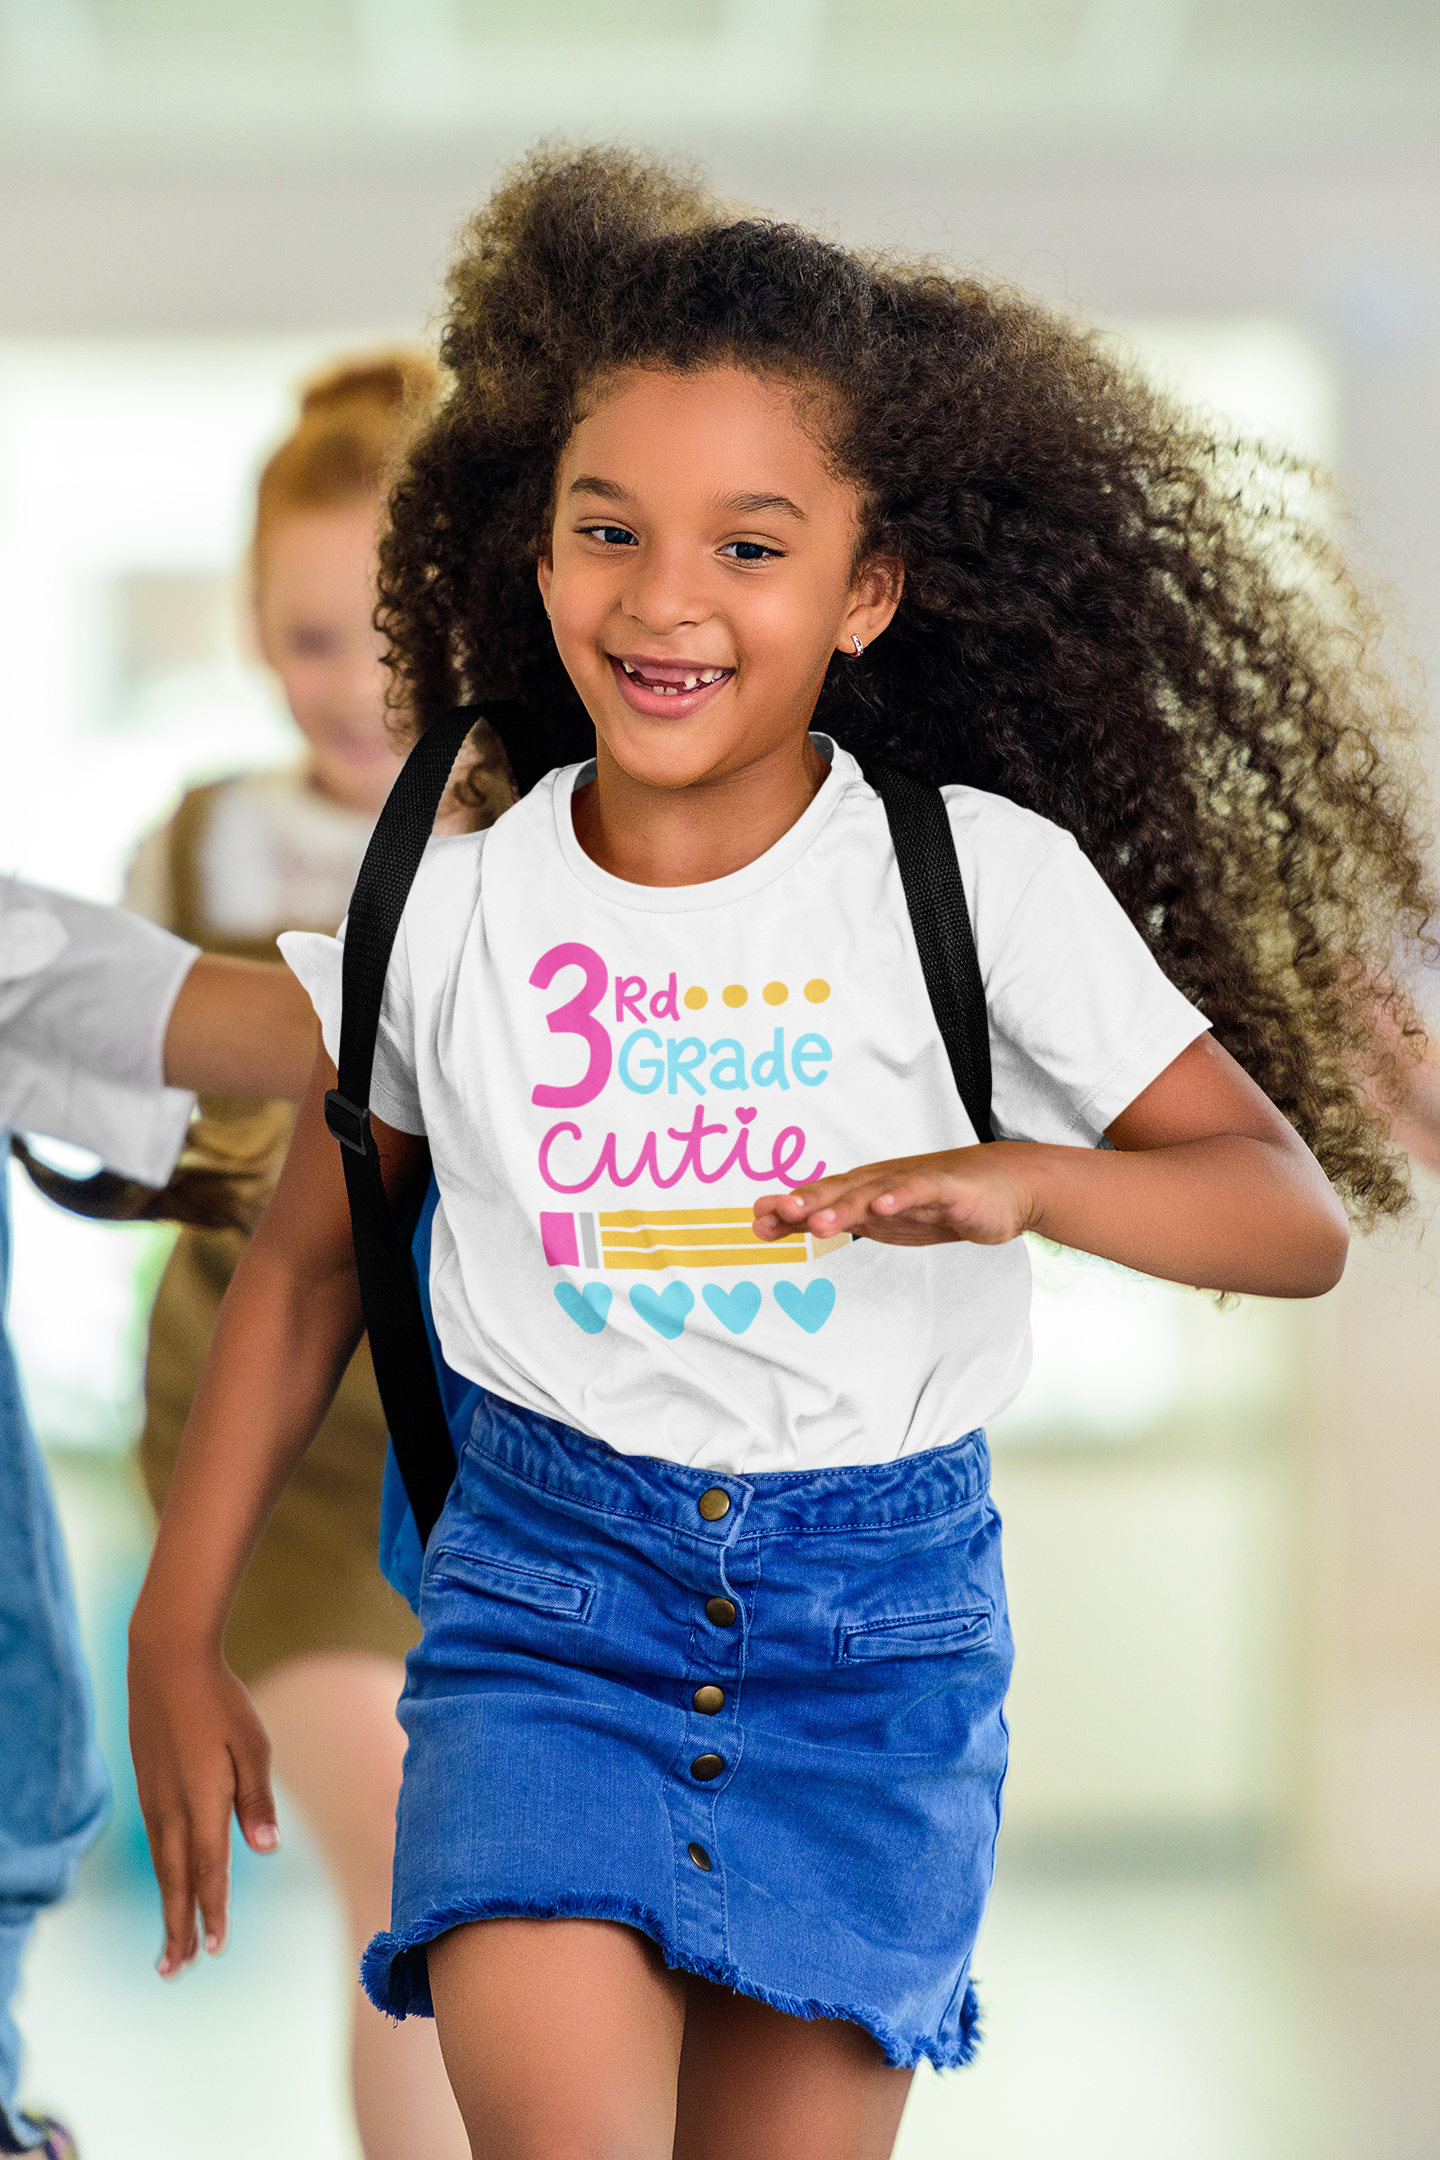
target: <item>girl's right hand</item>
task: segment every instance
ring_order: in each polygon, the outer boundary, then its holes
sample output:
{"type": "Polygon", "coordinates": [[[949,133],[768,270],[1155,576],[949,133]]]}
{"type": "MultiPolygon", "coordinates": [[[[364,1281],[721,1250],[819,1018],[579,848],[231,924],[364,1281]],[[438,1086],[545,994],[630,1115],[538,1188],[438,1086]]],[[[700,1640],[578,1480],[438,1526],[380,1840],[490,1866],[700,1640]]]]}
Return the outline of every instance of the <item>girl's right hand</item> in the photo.
{"type": "Polygon", "coordinates": [[[157,1968],[162,1978],[174,1978],[198,1957],[201,1934],[208,1954],[219,1954],[227,1939],[230,1877],[230,1820],[233,1813],[249,1846],[260,1854],[276,1850],[280,1841],[270,1777],[270,1744],[246,1691],[216,1651],[148,1645],[132,1626],[130,1657],[130,1741],[151,1856],[162,1899],[165,1943],[157,1968]]]}

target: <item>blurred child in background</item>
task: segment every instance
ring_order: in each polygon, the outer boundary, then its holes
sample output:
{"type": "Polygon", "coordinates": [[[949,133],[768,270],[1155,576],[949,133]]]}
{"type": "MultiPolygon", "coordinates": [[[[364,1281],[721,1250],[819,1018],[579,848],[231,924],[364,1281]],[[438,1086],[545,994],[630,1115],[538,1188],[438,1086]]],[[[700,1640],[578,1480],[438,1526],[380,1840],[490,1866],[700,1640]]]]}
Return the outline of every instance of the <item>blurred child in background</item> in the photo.
{"type": "MultiPolygon", "coordinates": [[[[387,728],[379,639],[373,627],[376,526],[386,474],[413,423],[425,414],[439,380],[434,362],[416,349],[341,362],[304,389],[298,422],[260,474],[252,565],[254,614],[260,652],[276,676],[306,746],[296,766],[240,775],[187,793],[170,822],[141,844],[126,887],[126,903],[210,953],[274,957],[276,933],[299,925],[334,931],[400,758],[387,728]]],[[[395,1713],[405,1653],[419,1633],[409,1610],[378,1572],[376,1557],[386,1427],[364,1343],[346,1373],[303,1471],[282,1497],[247,1575],[225,1637],[227,1660],[252,1691],[273,1745],[276,1769],[319,1842],[343,1898],[356,1954],[388,1913],[395,1810],[404,1744],[395,1713]]],[[[150,1331],[141,1460],[152,1501],[162,1505],[223,1296],[247,1240],[241,1229],[184,1231],[160,1285],[150,1331]]],[[[356,2116],[369,2160],[464,2152],[464,2140],[431,2029],[390,2027],[355,1989],[352,2057],[356,2116]]],[[[268,1153],[275,1173],[292,1123],[285,1106],[207,1099],[207,1117],[241,1124],[236,1149],[268,1153]]]]}

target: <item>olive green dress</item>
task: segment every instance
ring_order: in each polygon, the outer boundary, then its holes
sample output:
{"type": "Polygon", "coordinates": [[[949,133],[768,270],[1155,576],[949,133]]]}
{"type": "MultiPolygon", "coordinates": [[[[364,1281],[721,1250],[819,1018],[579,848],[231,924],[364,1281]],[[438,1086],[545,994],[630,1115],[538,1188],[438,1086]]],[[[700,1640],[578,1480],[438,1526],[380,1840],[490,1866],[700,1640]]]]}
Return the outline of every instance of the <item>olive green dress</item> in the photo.
{"type": "MultiPolygon", "coordinates": [[[[282,1495],[238,1591],[224,1640],[228,1662],[247,1684],[287,1660],[326,1650],[362,1650],[402,1657],[420,1633],[409,1608],[378,1572],[377,1553],[380,1495],[388,1433],[366,1345],[362,1342],[299,1469],[282,1495]]],[[[246,1244],[243,1231],[183,1229],[163,1275],[151,1319],[145,1383],[146,1417],[139,1456],[149,1496],[159,1510],[173,1473],[184,1424],[206,1359],[221,1301],[246,1244]]],[[[200,867],[202,839],[222,782],[187,793],[169,827],[170,929],[208,951],[274,960],[274,940],[224,937],[206,920],[200,867]]],[[[207,1098],[202,1106],[207,1117],[254,1119],[257,1132],[274,1133],[274,1171],[277,1175],[292,1119],[277,1106],[207,1098]]],[[[334,922],[275,927],[334,930],[334,922]]]]}

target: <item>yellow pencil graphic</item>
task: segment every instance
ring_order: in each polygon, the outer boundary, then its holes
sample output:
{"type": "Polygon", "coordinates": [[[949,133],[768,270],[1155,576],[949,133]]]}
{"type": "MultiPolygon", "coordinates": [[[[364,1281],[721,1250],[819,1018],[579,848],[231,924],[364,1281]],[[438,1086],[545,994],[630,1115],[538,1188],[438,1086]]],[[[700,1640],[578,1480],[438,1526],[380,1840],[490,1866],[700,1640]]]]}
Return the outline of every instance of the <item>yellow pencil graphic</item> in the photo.
{"type": "Polygon", "coordinates": [[[611,1270],[754,1268],[766,1266],[803,1266],[851,1242],[848,1234],[821,1240],[799,1231],[769,1243],[755,1237],[752,1211],[744,1208],[700,1207],[674,1210],[637,1208],[577,1213],[541,1212],[540,1225],[545,1256],[549,1265],[611,1270]]]}

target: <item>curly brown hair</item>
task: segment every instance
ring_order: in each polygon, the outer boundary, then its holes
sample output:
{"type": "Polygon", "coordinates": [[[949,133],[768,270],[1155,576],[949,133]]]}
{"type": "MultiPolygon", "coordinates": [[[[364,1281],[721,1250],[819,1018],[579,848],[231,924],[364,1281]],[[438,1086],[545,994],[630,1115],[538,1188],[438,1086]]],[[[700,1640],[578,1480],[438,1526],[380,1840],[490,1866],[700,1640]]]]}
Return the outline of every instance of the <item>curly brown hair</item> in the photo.
{"type": "Polygon", "coordinates": [[[1380,660],[1377,627],[1321,523],[1304,508],[1317,478],[1286,456],[1226,438],[1157,394],[1097,334],[1015,293],[916,262],[863,258],[805,230],[727,211],[688,170],[616,150],[543,150],[521,163],[469,224],[453,272],[441,355],[452,385],[396,488],[381,556],[379,623],[388,637],[397,699],[417,727],[474,698],[518,701],[556,760],[593,754],[593,730],[556,653],[535,583],[558,459],[582,402],[619,369],[737,364],[789,381],[863,505],[860,555],[900,558],[905,594],[889,631],[855,664],[835,660],[814,721],[856,753],[1006,795],[1072,832],[1173,980],[1308,1143],[1360,1222],[1400,1211],[1409,1182],[1376,1103],[1399,1099],[1400,1063],[1422,1036],[1403,981],[1430,918],[1409,717],[1380,660]]]}

